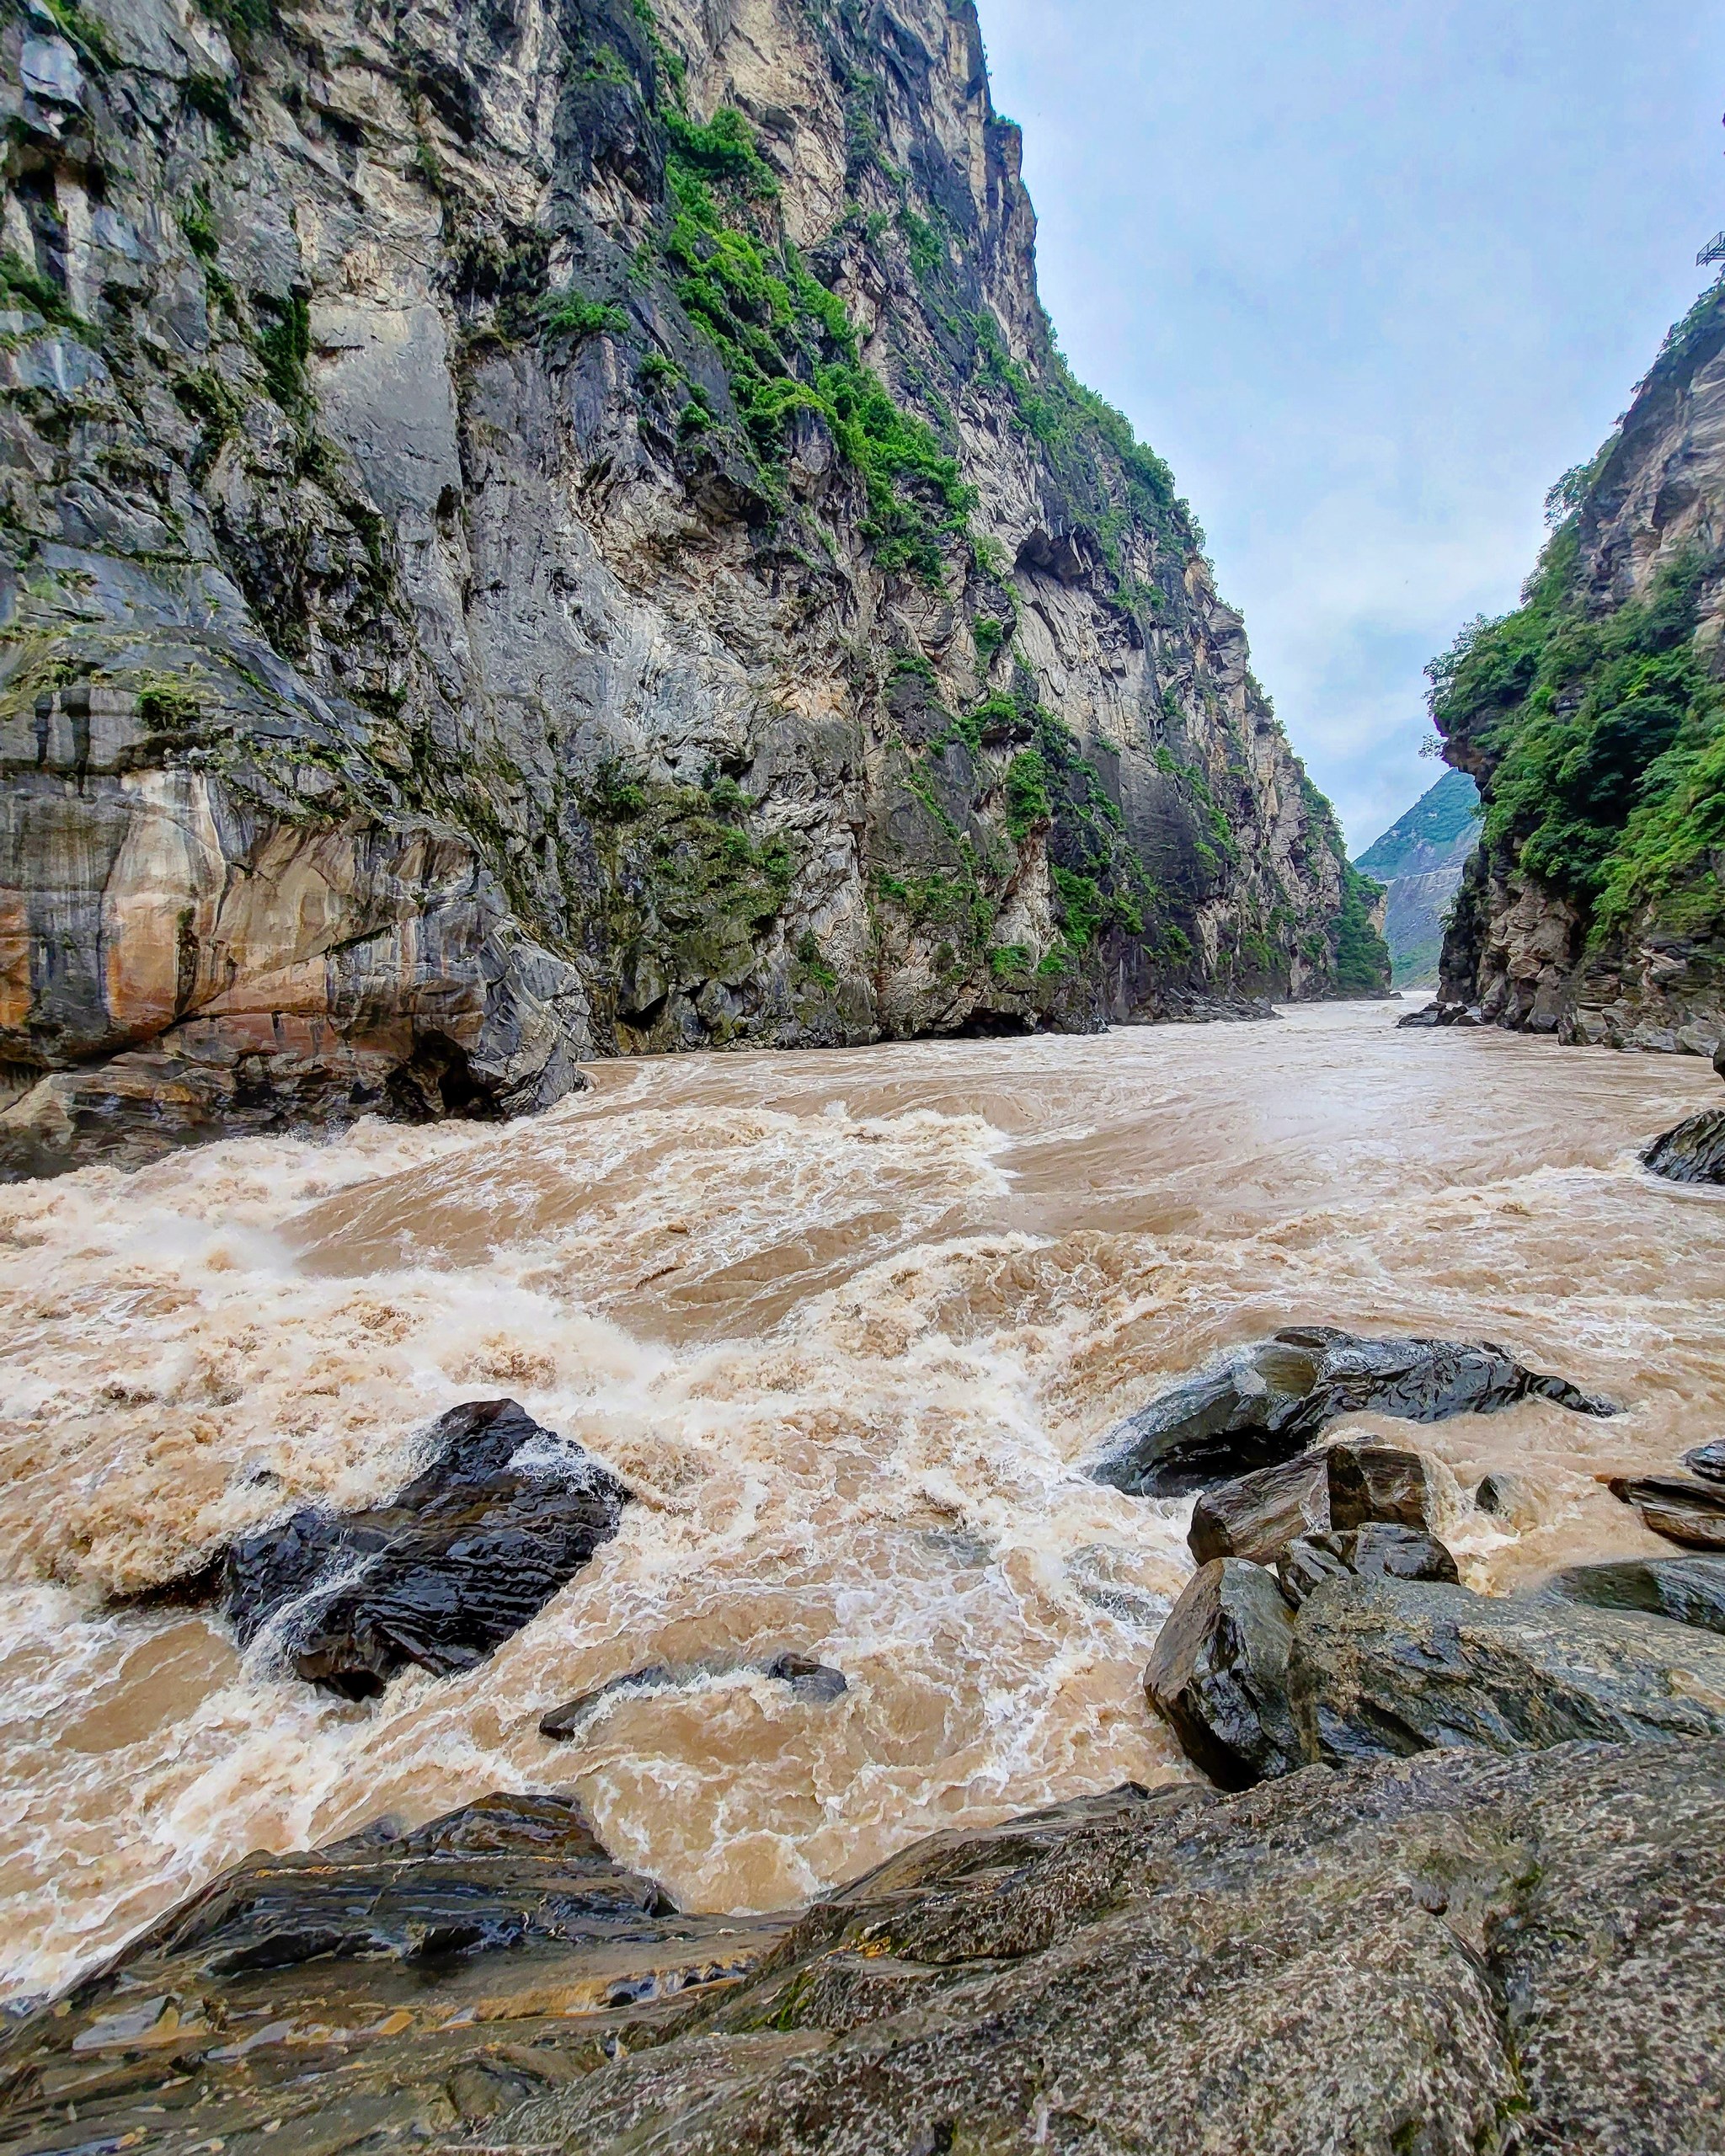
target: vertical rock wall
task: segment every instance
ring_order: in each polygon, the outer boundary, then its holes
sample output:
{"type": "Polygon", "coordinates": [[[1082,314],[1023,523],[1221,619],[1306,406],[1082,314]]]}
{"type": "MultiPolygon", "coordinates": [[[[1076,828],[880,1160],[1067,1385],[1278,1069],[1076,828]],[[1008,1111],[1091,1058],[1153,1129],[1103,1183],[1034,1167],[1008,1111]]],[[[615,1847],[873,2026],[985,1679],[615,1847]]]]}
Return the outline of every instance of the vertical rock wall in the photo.
{"type": "Polygon", "coordinates": [[[5,575],[0,638],[0,1049],[13,1097],[3,1140],[12,1170],[362,1112],[509,1113],[557,1098],[590,1055],[741,1042],[790,1044],[1156,1017],[1260,995],[1334,992],[1345,873],[1334,821],[1288,750],[1165,467],[1065,371],[1039,305],[1017,130],[993,114],[974,10],[943,1],[497,0],[291,7],[252,0],[24,0],[0,39],[9,134],[0,250],[5,575]]]}

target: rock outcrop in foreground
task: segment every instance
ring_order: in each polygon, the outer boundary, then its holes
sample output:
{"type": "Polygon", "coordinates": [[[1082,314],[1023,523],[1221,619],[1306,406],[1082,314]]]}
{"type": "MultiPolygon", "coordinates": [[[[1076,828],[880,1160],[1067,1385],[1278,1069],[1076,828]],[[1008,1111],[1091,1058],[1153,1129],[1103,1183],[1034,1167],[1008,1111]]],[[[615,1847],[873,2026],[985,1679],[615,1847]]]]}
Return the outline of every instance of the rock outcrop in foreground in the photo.
{"type": "Polygon", "coordinates": [[[1449,763],[1477,780],[1487,811],[1483,841],[1467,867],[1443,948],[1440,1003],[1505,1027],[1557,1034],[1566,1041],[1713,1055],[1725,1039],[1725,708],[1721,637],[1725,623],[1725,282],[1712,286],[1671,334],[1619,428],[1593,462],[1560,481],[1547,504],[1557,526],[1515,614],[1471,625],[1433,669],[1432,711],[1449,763]]]}
{"type": "Polygon", "coordinates": [[[1287,747],[1165,465],[1065,371],[1039,304],[1017,131],[995,114],[969,0],[830,8],[818,0],[282,4],[282,0],[32,0],[0,32],[8,153],[1,212],[0,1074],[16,1103],[0,1123],[0,1168],[35,1173],[93,1156],[135,1161],[191,1137],[393,1114],[508,1114],[557,1099],[590,1055],[736,1042],[795,1044],[1165,1017],[1206,1003],[1374,990],[1388,964],[1330,812],[1287,747]]]}
{"type": "Polygon", "coordinates": [[[501,1799],[414,1835],[353,1843],[321,1860],[257,1860],[169,1919],[111,1972],[30,2018],[6,2041],[7,2133],[35,2150],[334,2152],[386,2141],[624,2156],[906,2156],[907,2151],[1098,2156],[1203,2148],[1226,2156],[1409,2150],[1424,2156],[1497,2156],[1539,2148],[1631,2156],[1712,2156],[1725,2127],[1725,1742],[1568,1746],[1508,1758],[1457,1750],[1298,1775],[1228,1800],[1201,1787],[1121,1790],[982,1832],[927,1841],[783,1926],[676,1918],[648,1883],[612,1867],[565,1805],[501,1799]]]}

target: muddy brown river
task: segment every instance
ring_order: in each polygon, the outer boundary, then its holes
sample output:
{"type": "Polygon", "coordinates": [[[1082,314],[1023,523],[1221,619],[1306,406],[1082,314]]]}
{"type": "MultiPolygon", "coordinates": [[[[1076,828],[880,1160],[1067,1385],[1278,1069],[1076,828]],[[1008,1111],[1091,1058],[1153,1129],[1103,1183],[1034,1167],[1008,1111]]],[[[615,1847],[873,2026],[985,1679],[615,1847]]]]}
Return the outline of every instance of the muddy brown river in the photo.
{"type": "Polygon", "coordinates": [[[1118,1418],[1220,1348],[1294,1321],[1485,1338],[1631,1406],[1621,1421],[1594,1423],[1540,1403],[1420,1433],[1468,1488],[1487,1469],[1514,1467],[1532,1495],[1514,1528],[1463,1508],[1449,1532],[1471,1584],[1503,1592],[1565,1561],[1661,1548],[1594,1479],[1725,1435],[1725,1195],[1658,1184],[1636,1164],[1641,1142],[1719,1094],[1705,1065],[1477,1033],[1397,1033],[1393,1005],[1300,1010],[1279,1023],[601,1065],[589,1091],[538,1120],[505,1127],[361,1128],[332,1144],[248,1140],[184,1155],[131,1178],[107,1170],[0,1192],[0,1700],[7,1803],[0,1817],[0,1973],[13,1996],[55,1988],[235,1858],[324,1841],[385,1811],[420,1820],[490,1789],[572,1788],[622,1860],[659,1876],[685,1908],[739,1911],[790,1904],[922,1835],[1114,1785],[1189,1772],[1142,1705],[1139,1672],[1186,1572],[1186,1505],[1132,1499],[1086,1481],[1078,1467],[1118,1418]],[[503,1393],[604,1459],[638,1494],[617,1539],[493,1660],[455,1680],[410,1673],[366,1706],[318,1694],[184,1609],[110,1606],[296,1502],[375,1499],[406,1479],[418,1431],[453,1402],[503,1393]],[[745,1672],[611,1700],[574,1745],[550,1746],[536,1726],[546,1708],[641,1664],[791,1646],[840,1667],[851,1689],[825,1704],[745,1672]]]}

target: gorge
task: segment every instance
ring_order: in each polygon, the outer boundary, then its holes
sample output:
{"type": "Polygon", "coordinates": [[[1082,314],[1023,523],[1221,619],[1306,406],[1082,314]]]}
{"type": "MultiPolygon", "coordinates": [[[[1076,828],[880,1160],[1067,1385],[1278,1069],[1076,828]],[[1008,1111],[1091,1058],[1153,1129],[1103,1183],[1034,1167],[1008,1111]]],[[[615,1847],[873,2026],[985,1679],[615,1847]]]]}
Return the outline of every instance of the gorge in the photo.
{"type": "Polygon", "coordinates": [[[0,525],[0,2149],[27,2156],[1022,2156],[1717,2155],[1725,2127],[1725,1149],[1719,658],[1725,299],[1716,286],[1673,334],[1612,444],[1553,492],[1551,543],[1518,612],[1470,627],[1432,675],[1449,776],[1353,867],[1335,815],[1282,733],[1168,467],[1069,371],[1039,303],[1018,130],[995,111],[972,0],[14,0],[3,18],[0,525]],[[1410,1012],[1389,979],[1425,977],[1450,899],[1437,998],[1410,1012]]]}

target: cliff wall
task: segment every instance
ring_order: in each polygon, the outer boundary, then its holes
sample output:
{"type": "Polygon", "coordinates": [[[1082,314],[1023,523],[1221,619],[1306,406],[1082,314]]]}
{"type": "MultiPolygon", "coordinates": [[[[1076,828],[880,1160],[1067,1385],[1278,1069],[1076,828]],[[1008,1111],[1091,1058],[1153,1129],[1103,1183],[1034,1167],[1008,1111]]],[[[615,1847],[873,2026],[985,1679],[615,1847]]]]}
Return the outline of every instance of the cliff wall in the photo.
{"type": "Polygon", "coordinates": [[[1590,465],[1568,475],[1552,492],[1553,536],[1516,614],[1472,626],[1434,670],[1433,712],[1451,764],[1477,779],[1487,812],[1482,846],[1468,863],[1444,948],[1440,999],[1509,1027],[1555,1033],[1567,1040],[1712,1055],[1725,1038],[1725,286],[1715,285],[1672,334],[1619,429],[1590,465]]]}
{"type": "Polygon", "coordinates": [[[12,1098],[0,1143],[11,1172],[362,1112],[510,1113],[558,1098],[591,1055],[736,1043],[792,1044],[1161,1017],[1263,994],[1306,996],[1377,986],[1384,971],[1330,814],[1287,747],[1166,467],[1065,369],[1039,305],[1018,132],[992,111],[975,13],[963,0],[458,0],[279,8],[270,0],[13,0],[0,42],[8,144],[1,224],[0,1050],[12,1098]]]}

